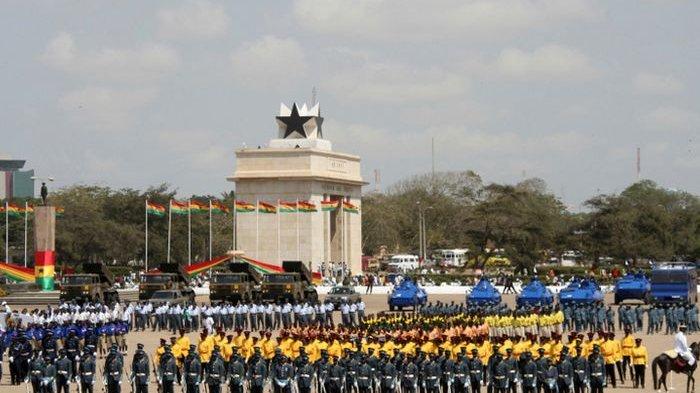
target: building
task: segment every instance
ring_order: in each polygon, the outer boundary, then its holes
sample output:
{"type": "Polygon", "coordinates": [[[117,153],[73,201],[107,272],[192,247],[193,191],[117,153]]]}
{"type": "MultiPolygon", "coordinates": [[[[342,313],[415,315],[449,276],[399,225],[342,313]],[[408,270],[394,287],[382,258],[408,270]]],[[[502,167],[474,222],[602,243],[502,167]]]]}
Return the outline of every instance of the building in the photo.
{"type": "Polygon", "coordinates": [[[271,140],[267,148],[244,148],[236,151],[236,170],[227,180],[235,182],[236,199],[255,206],[264,203],[277,206],[284,202],[308,201],[316,206],[317,212],[305,212],[266,214],[258,211],[236,214],[236,247],[248,256],[261,261],[278,264],[285,260],[299,260],[311,264],[315,271],[322,262],[344,263],[354,274],[362,271],[361,233],[361,187],[366,184],[360,176],[360,157],[333,151],[331,142],[323,138],[321,126],[323,121],[318,104],[309,109],[305,104],[299,109],[295,103],[291,109],[282,104],[277,121],[279,128],[277,138],[271,140]],[[347,211],[341,207],[331,211],[322,211],[320,201],[343,201],[347,203],[347,211]],[[358,213],[351,212],[353,206],[359,208],[358,213]]]}
{"type": "Polygon", "coordinates": [[[25,164],[26,160],[17,160],[6,158],[0,158],[0,199],[27,198],[34,198],[34,180],[30,178],[34,177],[34,170],[21,171],[25,164]]]}

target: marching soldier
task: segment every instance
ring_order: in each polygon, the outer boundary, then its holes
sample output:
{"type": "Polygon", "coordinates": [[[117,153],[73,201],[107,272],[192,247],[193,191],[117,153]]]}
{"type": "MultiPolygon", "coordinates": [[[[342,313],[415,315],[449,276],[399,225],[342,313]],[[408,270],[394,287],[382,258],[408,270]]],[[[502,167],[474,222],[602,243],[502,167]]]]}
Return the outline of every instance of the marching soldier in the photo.
{"type": "Polygon", "coordinates": [[[200,362],[198,354],[196,352],[196,345],[190,345],[189,348],[188,355],[185,359],[183,368],[184,380],[186,387],[186,393],[199,393],[200,378],[202,374],[202,366],[200,362]]]}
{"type": "Polygon", "coordinates": [[[329,361],[327,350],[323,349],[321,351],[321,359],[318,360],[315,365],[317,377],[318,379],[317,383],[318,383],[317,391],[325,393],[328,389],[329,382],[328,377],[330,373],[331,365],[329,361]]]}
{"type": "Polygon", "coordinates": [[[580,346],[576,346],[576,355],[572,361],[573,377],[573,381],[574,393],[583,393],[589,383],[589,365],[587,360],[582,354],[582,349],[580,346]]]}
{"type": "Polygon", "coordinates": [[[506,348],[506,358],[502,361],[507,368],[508,374],[508,390],[512,393],[516,393],[517,385],[520,381],[518,366],[518,361],[513,355],[513,348],[506,348]]]}
{"type": "Polygon", "coordinates": [[[143,344],[139,343],[133,359],[132,363],[130,379],[132,386],[132,391],[135,393],[148,393],[148,385],[150,377],[150,367],[149,360],[143,349],[143,344]]]}
{"type": "Polygon", "coordinates": [[[96,366],[95,359],[89,348],[86,347],[84,350],[83,355],[80,359],[78,367],[78,382],[80,385],[80,392],[85,393],[93,393],[93,387],[94,389],[96,366]]]}
{"type": "Polygon", "coordinates": [[[80,339],[76,336],[76,332],[73,328],[69,332],[68,336],[65,340],[64,348],[66,352],[67,357],[71,362],[71,369],[72,373],[69,377],[73,378],[77,375],[77,362],[79,358],[80,348],[80,339]]]}
{"type": "Polygon", "coordinates": [[[243,393],[243,389],[246,375],[245,369],[245,365],[241,357],[232,355],[229,361],[227,372],[227,378],[229,385],[230,393],[243,393]]]}
{"type": "Polygon", "coordinates": [[[157,375],[158,383],[162,389],[162,393],[174,393],[174,383],[176,382],[177,370],[176,361],[173,354],[172,354],[170,345],[165,345],[163,354],[160,358],[157,375]]]}
{"type": "Polygon", "coordinates": [[[547,361],[549,359],[545,355],[545,349],[539,346],[538,351],[539,356],[535,363],[537,367],[537,393],[540,393],[544,387],[544,372],[548,369],[549,365],[547,361]]]}
{"type": "MultiPolygon", "coordinates": [[[[366,357],[365,357],[363,361],[357,371],[357,384],[359,393],[369,393],[372,389],[375,378],[375,371],[366,357]]],[[[416,378],[418,373],[415,372],[416,378]]]]}
{"type": "Polygon", "coordinates": [[[602,393],[603,389],[606,385],[606,363],[600,353],[600,348],[596,343],[593,347],[593,351],[588,360],[590,373],[590,385],[591,393],[602,393]]]}
{"type": "Polygon", "coordinates": [[[438,366],[441,370],[441,387],[443,392],[451,393],[454,375],[454,363],[451,359],[450,351],[444,351],[446,352],[443,356],[438,359],[438,366]]]}
{"type": "Polygon", "coordinates": [[[288,358],[283,355],[280,360],[280,363],[276,364],[275,368],[272,371],[271,377],[273,381],[274,393],[291,393],[292,384],[292,380],[294,377],[294,370],[292,365],[288,362],[288,358]]]}
{"type": "Polygon", "coordinates": [[[538,370],[537,365],[533,360],[530,352],[528,351],[523,353],[523,363],[521,372],[522,376],[522,387],[523,393],[534,393],[536,389],[537,385],[537,375],[538,370]]]}
{"type": "Polygon", "coordinates": [[[226,368],[225,370],[223,359],[220,354],[218,346],[215,346],[210,361],[209,367],[209,371],[207,377],[207,381],[209,393],[221,393],[220,388],[226,381],[226,368]]]}
{"type": "Polygon", "coordinates": [[[112,347],[105,361],[104,373],[106,374],[107,393],[121,393],[121,384],[120,386],[123,370],[123,361],[121,356],[117,352],[116,347],[112,347]]]}
{"type": "Polygon", "coordinates": [[[408,354],[402,373],[401,384],[403,393],[416,393],[417,389],[418,381],[418,376],[420,372],[418,366],[414,363],[412,354],[408,354]]]}
{"type": "Polygon", "coordinates": [[[34,393],[42,393],[42,384],[41,386],[42,379],[46,366],[45,360],[40,356],[38,351],[35,351],[34,357],[29,364],[29,382],[31,382],[34,393]]]}
{"type": "Polygon", "coordinates": [[[559,364],[557,365],[558,377],[558,383],[559,393],[570,393],[571,388],[573,385],[573,372],[574,372],[572,363],[568,355],[568,347],[563,347],[561,353],[559,364]]]}
{"type": "Polygon", "coordinates": [[[481,386],[483,379],[483,370],[484,366],[479,356],[478,349],[473,347],[472,352],[472,358],[468,362],[470,373],[470,384],[472,389],[472,393],[480,393],[481,386]]]}
{"type": "Polygon", "coordinates": [[[648,356],[647,349],[641,345],[642,339],[636,337],[635,342],[635,347],[631,350],[632,361],[634,369],[634,389],[641,387],[643,390],[645,387],[645,370],[647,366],[648,362],[648,356]]]}
{"type": "Polygon", "coordinates": [[[69,388],[70,380],[73,374],[72,361],[66,357],[66,352],[62,349],[58,352],[58,357],[55,363],[57,393],[69,393],[69,388]]]}
{"type": "Polygon", "coordinates": [[[262,393],[264,388],[267,377],[267,366],[263,358],[261,357],[256,360],[256,362],[248,369],[247,378],[250,382],[251,393],[262,393]]]}
{"type": "Polygon", "coordinates": [[[497,393],[507,393],[508,389],[509,375],[509,371],[508,366],[502,359],[501,354],[497,352],[494,356],[493,359],[491,379],[492,389],[497,393]]]}
{"type": "Polygon", "coordinates": [[[296,379],[297,389],[299,393],[310,393],[315,375],[315,371],[313,366],[308,361],[308,357],[303,356],[296,374],[296,379]]]}
{"type": "Polygon", "coordinates": [[[454,376],[454,384],[456,393],[469,393],[470,382],[470,372],[469,367],[468,360],[464,354],[462,353],[457,355],[457,364],[455,365],[454,376]]]}
{"type": "Polygon", "coordinates": [[[53,393],[56,380],[56,366],[52,362],[51,356],[47,354],[44,357],[45,366],[42,377],[41,382],[43,389],[43,393],[53,393]]]}
{"type": "MultiPolygon", "coordinates": [[[[330,366],[328,377],[328,393],[341,393],[344,387],[345,381],[345,370],[338,362],[338,357],[333,355],[333,365],[330,366]]],[[[392,366],[391,363],[387,363],[392,366]]]]}
{"type": "MultiPolygon", "coordinates": [[[[437,362],[436,355],[432,353],[429,360],[423,366],[422,374],[423,378],[423,388],[426,393],[435,393],[439,392],[440,386],[440,379],[441,371],[439,366],[437,362]]],[[[393,390],[389,390],[390,393],[393,390]]]]}
{"type": "Polygon", "coordinates": [[[550,358],[545,358],[545,362],[547,366],[543,374],[544,384],[544,389],[545,393],[556,393],[558,388],[558,370],[556,366],[552,363],[550,358]]]}

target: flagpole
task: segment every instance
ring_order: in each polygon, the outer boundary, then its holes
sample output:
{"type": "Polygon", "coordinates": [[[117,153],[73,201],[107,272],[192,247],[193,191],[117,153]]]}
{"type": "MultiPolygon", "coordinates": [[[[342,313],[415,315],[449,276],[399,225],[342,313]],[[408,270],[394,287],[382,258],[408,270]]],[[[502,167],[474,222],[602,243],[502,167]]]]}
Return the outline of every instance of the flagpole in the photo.
{"type": "Polygon", "coordinates": [[[191,260],[192,262],[191,255],[191,199],[188,199],[188,265],[191,265],[191,260]]]}
{"type": "Polygon", "coordinates": [[[325,215],[323,209],[322,202],[321,205],[321,214],[324,214],[324,220],[325,219],[327,218],[327,241],[326,258],[325,263],[326,261],[326,266],[329,267],[329,263],[331,258],[332,258],[331,253],[332,255],[331,248],[331,214],[330,209],[327,213],[329,214],[325,215]]]}
{"type": "Polygon", "coordinates": [[[256,251],[255,256],[256,254],[256,259],[259,259],[259,201],[256,197],[256,205],[255,209],[256,213],[256,239],[255,243],[256,247],[256,251]]]}
{"type": "Polygon", "coordinates": [[[6,231],[5,232],[5,262],[9,264],[9,210],[8,203],[9,202],[5,201],[5,211],[6,215],[5,226],[6,231]]]}
{"type": "Polygon", "coordinates": [[[211,198],[209,201],[209,260],[213,259],[212,258],[212,207],[211,198]]]}
{"type": "Polygon", "coordinates": [[[237,215],[236,202],[234,198],[233,214],[232,219],[233,219],[232,228],[233,226],[232,233],[232,250],[236,250],[236,239],[237,215]]]}
{"type": "Polygon", "coordinates": [[[169,200],[168,227],[167,256],[167,262],[170,263],[170,259],[171,251],[170,253],[171,243],[171,228],[172,208],[172,200],[173,199],[169,200]]]}
{"type": "Polygon", "coordinates": [[[346,228],[347,230],[346,219],[347,219],[346,214],[344,207],[344,197],[341,203],[341,211],[343,223],[343,236],[342,240],[343,246],[343,251],[342,256],[343,260],[341,264],[341,282],[344,282],[345,268],[347,265],[347,243],[346,228]]]}
{"type": "Polygon", "coordinates": [[[148,272],[148,219],[148,201],[146,198],[145,205],[145,251],[144,262],[145,272],[148,272]]]}
{"type": "Polygon", "coordinates": [[[296,202],[296,226],[297,246],[297,260],[300,260],[300,243],[299,224],[299,213],[300,215],[299,206],[299,200],[297,197],[296,202]]]}
{"type": "Polygon", "coordinates": [[[281,214],[280,213],[280,201],[278,198],[277,203],[277,256],[278,262],[281,266],[281,253],[280,246],[281,242],[280,229],[281,228],[280,223],[281,219],[280,218],[281,214]]]}
{"type": "Polygon", "coordinates": [[[25,201],[25,208],[24,213],[25,211],[24,224],[24,266],[26,269],[28,263],[27,258],[28,253],[27,252],[27,238],[28,216],[28,203],[29,202],[25,201]]]}

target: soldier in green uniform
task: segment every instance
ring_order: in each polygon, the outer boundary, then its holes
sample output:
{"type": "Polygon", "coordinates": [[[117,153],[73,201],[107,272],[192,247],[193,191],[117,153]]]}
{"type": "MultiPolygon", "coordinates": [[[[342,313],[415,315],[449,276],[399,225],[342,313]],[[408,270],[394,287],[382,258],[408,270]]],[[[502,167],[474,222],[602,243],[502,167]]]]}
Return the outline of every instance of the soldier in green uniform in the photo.
{"type": "Polygon", "coordinates": [[[209,393],[220,393],[221,387],[226,381],[226,370],[223,359],[220,354],[218,346],[215,346],[209,364],[209,368],[206,379],[206,383],[208,384],[209,393]]]}
{"type": "Polygon", "coordinates": [[[315,375],[315,370],[313,366],[308,361],[308,356],[302,357],[297,370],[296,371],[295,381],[296,383],[298,393],[310,393],[312,388],[315,375]]]}
{"type": "Polygon", "coordinates": [[[96,365],[92,350],[86,346],[79,361],[78,368],[78,382],[80,385],[80,393],[93,393],[95,380],[96,365]]]}
{"type": "Polygon", "coordinates": [[[162,393],[174,393],[174,383],[176,382],[177,372],[177,367],[174,355],[172,354],[170,345],[165,345],[164,352],[160,359],[160,363],[158,366],[158,370],[157,374],[158,382],[162,388],[162,393]]]}
{"type": "Polygon", "coordinates": [[[481,360],[478,355],[478,350],[474,347],[471,352],[472,358],[468,360],[468,364],[470,372],[470,382],[472,393],[480,393],[483,379],[484,370],[484,366],[481,360]]]}
{"type": "Polygon", "coordinates": [[[536,389],[537,385],[537,365],[534,361],[530,352],[528,350],[522,354],[522,367],[521,371],[522,381],[522,389],[523,393],[534,393],[536,389]]]}
{"type": "MultiPolygon", "coordinates": [[[[202,374],[202,366],[195,345],[190,345],[188,354],[184,361],[183,368],[184,380],[186,388],[186,393],[199,393],[200,377],[202,374]]],[[[233,356],[232,361],[233,363],[233,356]]]]}
{"type": "Polygon", "coordinates": [[[123,372],[123,361],[121,355],[117,353],[116,347],[112,347],[105,361],[104,372],[106,377],[107,393],[121,393],[121,380],[123,372]]]}
{"type": "Polygon", "coordinates": [[[58,352],[58,357],[55,362],[56,376],[56,387],[57,393],[69,393],[69,389],[70,379],[73,374],[72,361],[66,357],[66,353],[64,349],[60,349],[58,352]]]}
{"type": "Polygon", "coordinates": [[[148,385],[150,377],[150,363],[148,357],[143,349],[143,344],[139,343],[135,352],[132,362],[130,379],[134,393],[148,393],[148,385]]]}
{"type": "Polygon", "coordinates": [[[244,385],[246,374],[245,368],[245,364],[240,356],[234,356],[232,355],[229,361],[227,372],[227,378],[229,385],[231,393],[242,393],[244,389],[244,385]]]}
{"type": "Polygon", "coordinates": [[[596,343],[593,348],[593,352],[589,357],[588,361],[590,373],[590,387],[591,393],[602,393],[603,389],[606,385],[605,362],[603,358],[600,353],[600,348],[596,343]]]}

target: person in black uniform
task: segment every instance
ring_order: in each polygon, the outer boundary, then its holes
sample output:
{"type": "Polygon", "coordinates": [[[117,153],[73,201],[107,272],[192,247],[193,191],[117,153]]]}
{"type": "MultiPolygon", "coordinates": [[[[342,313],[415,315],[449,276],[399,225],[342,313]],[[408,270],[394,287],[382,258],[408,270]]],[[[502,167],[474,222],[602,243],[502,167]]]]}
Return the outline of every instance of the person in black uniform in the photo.
{"type": "Polygon", "coordinates": [[[83,355],[80,359],[78,366],[78,381],[80,384],[81,393],[93,393],[95,380],[96,366],[94,355],[87,346],[84,350],[83,355]]]}
{"type": "Polygon", "coordinates": [[[245,364],[240,356],[234,356],[232,355],[229,361],[227,372],[227,380],[229,381],[229,385],[230,393],[243,393],[243,389],[246,375],[245,364]]]}
{"type": "Polygon", "coordinates": [[[248,370],[247,374],[247,378],[250,382],[250,389],[251,393],[262,393],[264,388],[268,373],[267,372],[267,366],[263,358],[261,356],[248,370]]]}
{"type": "Polygon", "coordinates": [[[522,379],[522,389],[523,393],[534,393],[536,389],[537,385],[537,366],[532,357],[531,352],[527,351],[521,355],[522,361],[521,373],[522,379]]]}
{"type": "Polygon", "coordinates": [[[202,372],[202,366],[197,353],[195,345],[190,345],[187,357],[185,358],[183,367],[184,373],[184,380],[186,387],[186,393],[199,393],[200,376],[202,372]]]}
{"type": "Polygon", "coordinates": [[[483,372],[484,366],[481,360],[478,355],[478,350],[474,347],[471,352],[471,359],[468,360],[468,362],[470,373],[470,382],[472,393],[480,393],[481,386],[483,379],[483,372]]]}
{"type": "Polygon", "coordinates": [[[568,347],[564,346],[561,351],[560,359],[557,365],[558,373],[558,393],[570,393],[573,386],[573,374],[574,374],[572,361],[568,354],[568,347]]]}
{"type": "Polygon", "coordinates": [[[435,393],[439,392],[440,386],[440,380],[441,372],[439,364],[437,362],[437,356],[431,353],[429,361],[425,362],[423,366],[422,372],[422,376],[424,387],[425,393],[435,393]]]}
{"type": "Polygon", "coordinates": [[[576,346],[576,356],[572,359],[573,379],[573,383],[574,393],[584,393],[585,390],[589,382],[589,366],[588,361],[582,354],[582,349],[580,346],[576,346]]]}
{"type": "Polygon", "coordinates": [[[518,361],[512,354],[513,350],[510,347],[506,349],[506,356],[502,361],[507,368],[508,374],[508,390],[512,393],[516,393],[518,383],[520,378],[518,365],[518,361]]]}
{"type": "Polygon", "coordinates": [[[315,375],[315,370],[313,366],[308,361],[308,357],[304,355],[301,359],[295,376],[297,387],[297,391],[300,393],[310,393],[315,375]]]}
{"type": "Polygon", "coordinates": [[[414,361],[414,357],[409,353],[401,371],[401,384],[403,393],[416,393],[418,385],[418,377],[420,373],[420,370],[414,361]]]}
{"type": "Polygon", "coordinates": [[[172,353],[170,345],[165,345],[164,352],[161,356],[157,375],[158,381],[162,388],[162,393],[174,393],[174,383],[176,382],[177,370],[176,361],[172,353]]]}
{"type": "Polygon", "coordinates": [[[276,364],[274,369],[270,371],[273,382],[274,393],[291,393],[292,383],[294,376],[294,369],[292,365],[288,362],[288,358],[284,355],[280,358],[280,362],[276,364]]]}
{"type": "Polygon", "coordinates": [[[27,338],[24,331],[19,331],[16,343],[11,347],[10,364],[11,371],[14,369],[15,385],[18,385],[27,378],[30,369],[29,365],[32,354],[32,348],[31,344],[27,338]]]}
{"type": "Polygon", "coordinates": [[[117,351],[117,347],[112,347],[105,361],[104,372],[106,377],[107,393],[121,393],[121,386],[120,384],[123,372],[123,358],[117,351]]]}
{"type": "Polygon", "coordinates": [[[470,383],[470,372],[469,367],[468,360],[465,355],[465,347],[462,347],[462,351],[457,356],[457,362],[455,366],[454,377],[454,385],[456,393],[469,393],[470,383]]]}
{"type": "Polygon", "coordinates": [[[606,377],[605,362],[600,353],[600,347],[595,343],[592,354],[589,357],[588,361],[590,373],[590,393],[602,393],[603,389],[606,385],[606,377]]]}
{"type": "Polygon", "coordinates": [[[541,347],[538,350],[538,354],[539,356],[535,362],[537,367],[537,393],[540,393],[544,387],[544,372],[548,369],[549,365],[547,361],[549,360],[545,355],[545,349],[541,347]]]}
{"type": "Polygon", "coordinates": [[[328,377],[330,372],[331,365],[328,356],[327,350],[323,349],[321,351],[321,358],[316,362],[314,366],[316,370],[317,378],[317,391],[322,393],[326,393],[329,389],[329,381],[328,377]]]}
{"type": "Polygon", "coordinates": [[[80,348],[80,339],[76,335],[76,331],[73,329],[71,329],[64,343],[64,350],[65,348],[67,358],[71,361],[72,371],[71,378],[75,378],[77,374],[77,361],[79,360],[80,348]]]}
{"type": "Polygon", "coordinates": [[[54,393],[54,388],[56,380],[56,367],[53,363],[50,355],[46,354],[44,357],[45,366],[41,380],[42,392],[45,393],[54,393]]]}
{"type": "Polygon", "coordinates": [[[46,365],[45,361],[40,355],[38,351],[35,351],[34,356],[29,364],[29,382],[31,383],[34,393],[42,393],[42,388],[41,383],[46,365]]]}
{"type": "Polygon", "coordinates": [[[226,370],[223,359],[220,354],[218,346],[215,346],[209,364],[209,370],[206,381],[208,385],[209,393],[221,393],[221,387],[226,381],[226,370]]]}
{"type": "Polygon", "coordinates": [[[56,381],[57,393],[69,393],[69,388],[70,380],[73,374],[72,364],[73,365],[71,360],[67,358],[66,353],[64,349],[60,349],[58,353],[58,357],[55,362],[56,376],[56,381]]]}
{"type": "Polygon", "coordinates": [[[328,388],[327,393],[341,393],[345,382],[346,372],[342,365],[338,361],[338,357],[333,355],[333,364],[329,367],[328,382],[328,388]]]}
{"type": "Polygon", "coordinates": [[[132,390],[136,393],[148,393],[148,385],[150,377],[150,363],[148,357],[143,349],[143,344],[139,343],[133,358],[132,363],[130,380],[132,385],[132,390]]]}

